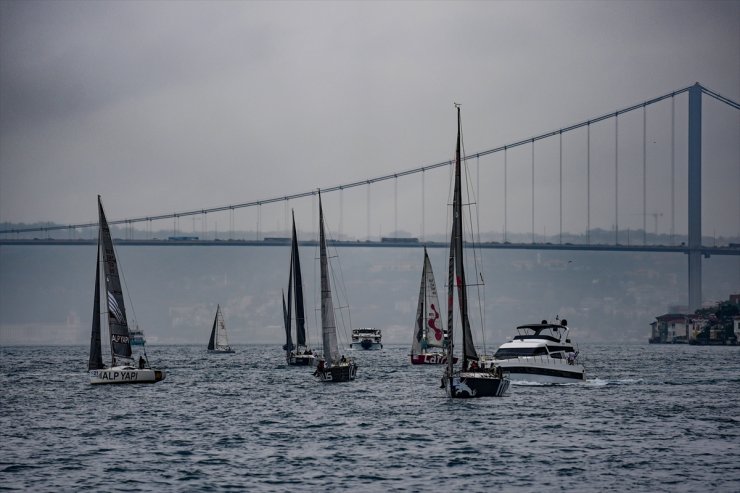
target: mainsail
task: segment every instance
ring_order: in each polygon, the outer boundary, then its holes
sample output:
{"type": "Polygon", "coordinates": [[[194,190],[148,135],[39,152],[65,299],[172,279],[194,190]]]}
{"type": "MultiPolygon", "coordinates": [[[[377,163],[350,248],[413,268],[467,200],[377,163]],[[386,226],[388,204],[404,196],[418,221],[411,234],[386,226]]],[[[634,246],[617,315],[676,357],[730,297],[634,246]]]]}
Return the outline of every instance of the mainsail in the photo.
{"type": "Polygon", "coordinates": [[[440,318],[439,303],[436,285],[429,257],[425,246],[424,251],[424,262],[421,279],[414,335],[412,343],[412,354],[419,354],[429,347],[444,347],[444,333],[440,326],[440,318]]]}
{"type": "Polygon", "coordinates": [[[217,305],[217,309],[208,346],[208,350],[212,350],[229,348],[229,344],[225,325],[222,314],[220,309],[220,305],[217,305]]]}
{"type": "Polygon", "coordinates": [[[103,255],[103,270],[105,277],[106,297],[107,301],[111,351],[112,357],[115,363],[117,358],[130,359],[132,354],[130,342],[130,338],[118,267],[110,232],[103,208],[100,196],[98,196],[100,232],[103,255]]]}
{"type": "Polygon", "coordinates": [[[294,213],[293,211],[292,226],[291,266],[292,277],[294,281],[295,300],[296,336],[298,346],[306,346],[305,311],[304,306],[303,287],[297,236],[294,213]]]}
{"type": "Polygon", "coordinates": [[[320,262],[321,284],[321,307],[322,335],[324,358],[328,365],[336,363],[339,358],[339,354],[334,312],[328,268],[328,261],[324,225],[323,212],[320,193],[319,192],[320,246],[320,262]]]}
{"type": "Polygon", "coordinates": [[[89,359],[88,370],[96,370],[104,368],[102,357],[101,326],[100,321],[100,235],[99,233],[96,266],[96,275],[93,314],[91,336],[91,341],[89,359]]]}
{"type": "Polygon", "coordinates": [[[284,322],[286,334],[286,341],[285,348],[287,351],[291,351],[293,347],[291,331],[291,324],[290,315],[288,310],[286,306],[285,295],[284,290],[282,293],[282,304],[283,308],[284,322]]]}
{"type": "Polygon", "coordinates": [[[459,105],[457,108],[458,124],[455,164],[455,173],[453,207],[453,225],[451,238],[448,271],[448,326],[450,347],[448,365],[452,366],[453,316],[453,288],[456,283],[458,290],[458,303],[460,311],[463,339],[463,366],[466,367],[468,361],[475,361],[479,359],[473,342],[468,315],[467,294],[463,257],[463,242],[461,165],[461,121],[459,105]]]}

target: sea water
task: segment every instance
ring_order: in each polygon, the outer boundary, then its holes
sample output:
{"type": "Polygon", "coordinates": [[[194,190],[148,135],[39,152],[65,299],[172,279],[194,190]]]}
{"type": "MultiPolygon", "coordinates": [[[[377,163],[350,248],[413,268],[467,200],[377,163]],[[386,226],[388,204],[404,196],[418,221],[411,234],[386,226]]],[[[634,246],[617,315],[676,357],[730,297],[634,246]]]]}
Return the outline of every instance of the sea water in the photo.
{"type": "Polygon", "coordinates": [[[89,385],[86,347],[0,347],[0,489],[40,491],[390,491],[617,491],[621,492],[740,491],[740,347],[581,345],[581,354],[587,369],[587,382],[569,385],[513,385],[505,397],[451,401],[440,388],[441,366],[411,366],[406,346],[388,346],[382,351],[349,351],[359,364],[358,377],[351,383],[331,384],[316,382],[306,367],[286,367],[280,345],[236,346],[236,354],[210,354],[201,346],[148,346],[151,363],[168,371],[166,380],[153,385],[89,385]]]}

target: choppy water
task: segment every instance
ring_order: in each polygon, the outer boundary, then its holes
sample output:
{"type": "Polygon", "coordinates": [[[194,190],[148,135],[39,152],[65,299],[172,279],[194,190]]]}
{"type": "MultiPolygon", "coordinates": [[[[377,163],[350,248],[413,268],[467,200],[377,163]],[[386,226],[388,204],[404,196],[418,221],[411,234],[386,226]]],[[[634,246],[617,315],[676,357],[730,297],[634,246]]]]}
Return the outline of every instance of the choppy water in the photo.
{"type": "Polygon", "coordinates": [[[360,365],[357,381],[345,384],[317,384],[306,368],[286,368],[279,346],[240,346],[234,355],[210,355],[197,346],[153,346],[148,349],[152,362],[169,370],[166,381],[151,386],[92,386],[88,384],[86,347],[0,347],[0,489],[43,491],[183,491],[206,490],[291,491],[319,489],[329,491],[430,491],[458,489],[468,491],[739,491],[740,482],[740,347],[646,346],[581,346],[590,379],[585,384],[560,386],[517,385],[502,399],[448,400],[439,386],[440,367],[413,367],[407,363],[407,347],[391,347],[379,352],[353,352],[360,365]]]}

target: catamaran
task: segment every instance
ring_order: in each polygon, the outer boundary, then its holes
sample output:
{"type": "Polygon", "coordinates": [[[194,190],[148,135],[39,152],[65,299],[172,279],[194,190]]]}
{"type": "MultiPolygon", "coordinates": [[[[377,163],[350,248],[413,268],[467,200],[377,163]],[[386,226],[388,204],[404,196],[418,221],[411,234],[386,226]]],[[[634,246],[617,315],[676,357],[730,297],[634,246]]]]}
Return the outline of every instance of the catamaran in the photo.
{"type": "Polygon", "coordinates": [[[216,313],[213,324],[208,346],[208,353],[214,353],[228,354],[236,352],[230,347],[222,313],[220,309],[220,303],[217,307],[216,313]]]}
{"type": "Polygon", "coordinates": [[[283,311],[286,336],[285,350],[287,363],[291,366],[313,366],[315,359],[313,352],[307,345],[303,288],[302,277],[294,212],[292,212],[292,232],[290,266],[288,289],[288,301],[286,306],[285,295],[283,291],[283,311]],[[292,311],[295,307],[296,337],[296,344],[294,345],[292,337],[292,311]]]}
{"type": "Polygon", "coordinates": [[[100,196],[98,196],[99,228],[96,276],[90,350],[88,368],[91,384],[155,383],[164,379],[166,375],[165,371],[151,368],[145,351],[139,356],[138,365],[134,363],[134,357],[132,353],[131,342],[118,265],[108,224],[103,208],[100,196]],[[111,366],[106,368],[103,362],[101,335],[101,284],[105,292],[106,317],[110,341],[111,366]],[[101,272],[104,279],[101,281],[101,272]]]}
{"type": "Polygon", "coordinates": [[[330,281],[323,212],[320,192],[319,194],[319,238],[320,260],[321,290],[321,318],[322,326],[323,358],[319,360],[314,374],[321,382],[345,382],[355,379],[357,366],[351,358],[347,358],[339,353],[333,301],[330,281]]]}
{"type": "Polygon", "coordinates": [[[447,362],[447,356],[444,350],[446,343],[445,331],[440,327],[440,308],[435,279],[426,247],[424,247],[424,259],[414,331],[412,340],[411,359],[411,364],[443,364],[447,362]]]}
{"type": "Polygon", "coordinates": [[[484,369],[480,367],[480,360],[475,347],[468,315],[468,301],[463,256],[463,232],[461,166],[461,124],[460,107],[456,105],[458,126],[454,175],[453,220],[449,257],[448,280],[447,325],[448,329],[447,358],[447,367],[442,379],[442,385],[450,398],[473,398],[491,396],[501,397],[509,387],[510,381],[499,366],[493,364],[490,368],[484,369]],[[462,368],[456,369],[453,360],[454,341],[453,318],[454,307],[453,298],[455,285],[457,285],[458,303],[460,314],[460,323],[462,331],[462,368]]]}

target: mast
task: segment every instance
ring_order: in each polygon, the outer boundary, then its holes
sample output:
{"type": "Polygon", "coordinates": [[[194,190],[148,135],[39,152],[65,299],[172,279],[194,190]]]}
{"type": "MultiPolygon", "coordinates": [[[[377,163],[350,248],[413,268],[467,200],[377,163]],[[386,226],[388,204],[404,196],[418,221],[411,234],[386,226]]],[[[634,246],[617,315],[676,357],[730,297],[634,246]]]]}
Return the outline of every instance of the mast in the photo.
{"type": "Polygon", "coordinates": [[[108,324],[110,336],[111,354],[113,365],[116,365],[117,358],[131,359],[132,354],[131,350],[129,330],[127,322],[125,308],[118,267],[111,236],[100,196],[98,194],[99,222],[103,255],[103,264],[105,279],[107,305],[108,309],[108,324]]]}
{"type": "Polygon", "coordinates": [[[99,234],[97,249],[96,272],[94,302],[91,337],[90,353],[89,358],[88,370],[95,370],[104,368],[102,357],[101,327],[100,320],[100,232],[99,234]]]}
{"type": "Polygon", "coordinates": [[[324,358],[327,365],[332,365],[338,358],[338,346],[334,312],[328,268],[328,263],[322,204],[320,192],[319,193],[320,254],[321,290],[321,307],[322,335],[324,358]]]}
{"type": "Polygon", "coordinates": [[[458,117],[458,130],[456,152],[455,193],[455,200],[453,200],[454,220],[457,224],[457,236],[455,239],[455,246],[456,268],[458,287],[458,296],[461,319],[463,338],[463,364],[469,360],[479,360],[473,341],[468,314],[467,289],[464,267],[463,251],[462,195],[461,176],[461,122],[460,109],[458,105],[457,109],[458,117]]]}
{"type": "Polygon", "coordinates": [[[292,261],[292,271],[294,280],[296,328],[297,346],[306,346],[305,314],[303,290],[302,275],[298,247],[298,243],[295,222],[294,211],[292,211],[292,251],[291,255],[292,261]]]}
{"type": "Polygon", "coordinates": [[[448,329],[449,338],[448,355],[448,367],[449,375],[452,375],[453,337],[453,295],[454,285],[457,284],[458,290],[458,303],[460,312],[463,340],[463,365],[465,369],[468,360],[477,360],[478,356],[473,343],[467,309],[467,293],[464,269],[463,254],[462,201],[461,170],[461,124],[460,107],[456,104],[458,125],[456,146],[453,209],[453,223],[450,246],[450,251],[448,267],[448,329]]]}
{"type": "Polygon", "coordinates": [[[217,305],[217,311],[215,316],[208,346],[207,350],[215,350],[216,333],[218,317],[219,309],[220,311],[220,305],[217,305]]]}

